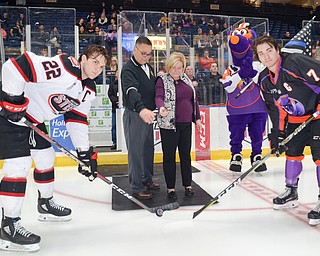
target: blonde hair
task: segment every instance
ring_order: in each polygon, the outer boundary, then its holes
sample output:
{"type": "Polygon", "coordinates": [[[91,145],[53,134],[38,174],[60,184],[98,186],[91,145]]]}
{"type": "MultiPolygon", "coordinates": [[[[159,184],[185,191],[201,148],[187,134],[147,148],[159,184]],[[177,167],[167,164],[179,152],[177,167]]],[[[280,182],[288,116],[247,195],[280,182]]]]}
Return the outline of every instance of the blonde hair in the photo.
{"type": "Polygon", "coordinates": [[[182,62],[183,66],[183,69],[185,69],[186,65],[186,61],[185,57],[182,53],[176,52],[172,52],[174,53],[171,53],[167,60],[165,67],[167,72],[169,71],[171,67],[175,65],[176,63],[181,62],[182,62]]]}

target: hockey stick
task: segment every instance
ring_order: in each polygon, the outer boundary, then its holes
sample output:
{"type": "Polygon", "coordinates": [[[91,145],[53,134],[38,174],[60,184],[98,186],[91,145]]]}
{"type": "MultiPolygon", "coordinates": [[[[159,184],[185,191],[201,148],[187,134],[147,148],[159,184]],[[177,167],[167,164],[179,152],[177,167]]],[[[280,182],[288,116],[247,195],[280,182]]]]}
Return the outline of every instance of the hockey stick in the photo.
{"type": "Polygon", "coordinates": [[[241,96],[244,92],[253,82],[253,80],[251,80],[246,86],[245,84],[245,88],[244,86],[240,91],[235,97],[236,99],[241,96]]]}
{"type": "MultiPolygon", "coordinates": [[[[271,152],[268,153],[268,154],[264,156],[261,160],[253,164],[253,166],[245,172],[239,177],[235,180],[223,190],[208,203],[201,208],[195,212],[193,214],[193,219],[199,215],[201,213],[207,208],[214,204],[218,203],[218,200],[231,189],[237,185],[248,175],[255,170],[260,166],[271,156],[271,152]]],[[[289,135],[278,145],[283,146],[286,144],[295,136],[302,130],[314,119],[320,114],[320,111],[316,111],[314,114],[309,117],[306,121],[301,124],[289,135]]]]}
{"type": "MultiPolygon", "coordinates": [[[[134,197],[132,196],[122,189],[105,177],[99,173],[97,173],[97,177],[108,184],[108,185],[112,186],[112,188],[142,208],[150,212],[151,213],[155,213],[158,217],[162,216],[164,211],[169,210],[173,210],[179,208],[179,204],[176,202],[171,203],[160,206],[150,208],[134,197]]],[[[76,162],[82,166],[85,166],[89,167],[86,163],[82,161],[76,156],[50,137],[40,129],[34,125],[29,121],[23,117],[22,121],[30,128],[43,138],[56,147],[76,162]]],[[[93,180],[88,179],[91,181],[93,180]]]]}

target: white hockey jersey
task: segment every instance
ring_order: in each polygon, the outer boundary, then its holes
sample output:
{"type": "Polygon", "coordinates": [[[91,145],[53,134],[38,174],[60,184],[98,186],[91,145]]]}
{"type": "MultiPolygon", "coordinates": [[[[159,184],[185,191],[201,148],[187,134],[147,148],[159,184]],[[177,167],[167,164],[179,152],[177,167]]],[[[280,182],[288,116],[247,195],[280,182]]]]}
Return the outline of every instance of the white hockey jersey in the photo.
{"type": "Polygon", "coordinates": [[[20,95],[24,92],[25,97],[29,98],[29,103],[26,116],[32,122],[38,124],[57,117],[63,115],[74,146],[82,150],[87,150],[89,147],[87,116],[90,110],[91,105],[91,101],[95,99],[96,93],[96,89],[95,82],[90,79],[81,80],[81,72],[79,63],[75,58],[64,55],[58,55],[53,58],[36,55],[30,52],[25,52],[24,54],[15,59],[12,58],[5,62],[2,69],[2,90],[10,95],[20,95]]]}

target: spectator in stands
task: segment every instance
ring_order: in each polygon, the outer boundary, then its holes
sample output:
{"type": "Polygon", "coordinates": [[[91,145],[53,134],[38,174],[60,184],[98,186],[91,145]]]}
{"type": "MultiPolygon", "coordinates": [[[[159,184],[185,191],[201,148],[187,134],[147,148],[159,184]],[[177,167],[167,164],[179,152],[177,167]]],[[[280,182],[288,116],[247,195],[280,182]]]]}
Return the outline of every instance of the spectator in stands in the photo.
{"type": "Polygon", "coordinates": [[[94,11],[91,11],[89,15],[87,17],[87,23],[89,23],[91,19],[93,19],[93,23],[96,23],[97,21],[96,16],[94,11]]]}
{"type": "Polygon", "coordinates": [[[182,22],[182,26],[185,28],[189,28],[191,25],[191,21],[189,16],[190,15],[186,13],[182,19],[181,18],[182,22]]]}
{"type": "Polygon", "coordinates": [[[158,25],[157,24],[157,29],[159,33],[163,33],[164,34],[166,30],[167,23],[164,21],[166,20],[160,19],[158,25]]]}
{"type": "Polygon", "coordinates": [[[220,80],[222,77],[218,72],[218,66],[217,62],[212,62],[210,68],[210,72],[209,76],[205,77],[204,82],[206,89],[206,104],[216,104],[225,103],[226,98],[223,86],[220,80]]]}
{"type": "Polygon", "coordinates": [[[283,44],[283,45],[290,41],[291,39],[291,35],[289,31],[286,31],[283,37],[282,36],[283,44]]]}
{"type": "Polygon", "coordinates": [[[10,31],[8,31],[9,29],[9,21],[8,14],[9,13],[5,12],[1,15],[0,19],[0,23],[1,27],[2,28],[8,32],[10,31]]]}
{"type": "Polygon", "coordinates": [[[19,19],[20,25],[23,29],[24,28],[26,24],[26,21],[24,13],[20,13],[19,15],[19,19]]]}
{"type": "Polygon", "coordinates": [[[188,41],[185,35],[185,32],[183,31],[181,26],[178,26],[177,30],[175,34],[175,44],[178,45],[189,45],[188,41]]]}
{"type": "Polygon", "coordinates": [[[117,31],[117,27],[116,23],[114,19],[110,19],[110,23],[107,28],[107,32],[109,32],[109,33],[113,31],[117,31]]]}
{"type": "Polygon", "coordinates": [[[16,21],[15,26],[13,26],[10,30],[10,37],[14,39],[19,39],[20,41],[23,37],[23,27],[22,29],[21,25],[19,21],[16,21]]]}
{"type": "Polygon", "coordinates": [[[215,23],[213,19],[210,19],[208,23],[209,29],[210,31],[210,29],[213,30],[215,26],[215,23]]]}
{"type": "Polygon", "coordinates": [[[133,33],[133,29],[132,25],[129,21],[125,21],[122,25],[122,32],[125,33],[133,33]]]}
{"type": "Polygon", "coordinates": [[[107,14],[106,2],[104,1],[101,2],[101,8],[100,6],[101,10],[100,8],[100,13],[104,13],[107,14]]]}
{"type": "Polygon", "coordinates": [[[118,65],[117,58],[116,57],[112,57],[111,59],[111,63],[110,64],[109,70],[113,71],[117,71],[118,69],[118,65]]]}
{"type": "Polygon", "coordinates": [[[197,33],[197,35],[194,35],[193,40],[193,46],[196,47],[198,46],[198,41],[202,40],[203,36],[203,32],[201,28],[198,28],[197,33]]]}
{"type": "Polygon", "coordinates": [[[48,57],[48,47],[47,46],[43,46],[41,49],[40,54],[42,56],[48,57]]]}
{"type": "Polygon", "coordinates": [[[114,24],[118,25],[117,24],[117,14],[116,13],[112,13],[109,18],[109,23],[111,23],[111,20],[114,20],[114,24]]]}
{"type": "Polygon", "coordinates": [[[213,58],[209,56],[209,50],[207,49],[205,50],[204,51],[203,55],[199,60],[200,68],[204,70],[210,70],[211,64],[212,63],[217,61],[213,58]]]}
{"type": "Polygon", "coordinates": [[[115,79],[110,85],[108,91],[108,96],[112,104],[112,127],[111,132],[113,145],[111,146],[111,150],[113,150],[117,149],[116,130],[116,109],[119,108],[119,104],[118,81],[118,71],[116,71],[115,74],[115,79]]]}
{"type": "Polygon", "coordinates": [[[200,105],[203,105],[204,100],[203,95],[204,97],[203,89],[202,85],[201,87],[194,75],[194,73],[193,69],[190,65],[186,67],[185,73],[191,81],[193,86],[194,86],[196,94],[197,99],[200,105]]]}
{"type": "Polygon", "coordinates": [[[320,60],[320,41],[318,40],[316,40],[312,47],[312,58],[318,60],[320,60]]]}
{"type": "Polygon", "coordinates": [[[37,26],[39,24],[39,30],[33,34],[33,43],[36,44],[45,45],[49,40],[49,33],[45,31],[45,27],[44,24],[41,23],[36,23],[37,26]]]}
{"type": "Polygon", "coordinates": [[[108,20],[106,16],[105,12],[102,12],[100,15],[99,19],[98,20],[97,25],[98,27],[103,29],[106,30],[107,30],[108,24],[108,20]]]}
{"type": "Polygon", "coordinates": [[[97,27],[93,18],[92,17],[89,21],[89,22],[86,27],[86,32],[89,34],[94,34],[95,32],[95,28],[97,27]]]}
{"type": "Polygon", "coordinates": [[[80,31],[80,27],[84,27],[85,30],[86,27],[84,18],[79,18],[78,22],[76,24],[79,28],[80,31]]]}
{"type": "Polygon", "coordinates": [[[2,37],[5,41],[7,38],[7,33],[2,27],[1,29],[2,37]]]}
{"type": "Polygon", "coordinates": [[[60,55],[64,54],[61,48],[57,48],[56,55],[60,55]]]}
{"type": "Polygon", "coordinates": [[[199,27],[203,29],[201,30],[206,33],[208,32],[208,24],[205,17],[201,17],[201,20],[199,24],[199,27]]]}
{"type": "Polygon", "coordinates": [[[215,24],[214,30],[213,28],[214,34],[217,34],[221,32],[220,25],[217,21],[215,24]]]}
{"type": "Polygon", "coordinates": [[[79,29],[79,38],[80,42],[86,43],[88,42],[88,38],[89,36],[86,31],[84,26],[80,26],[79,29]]]}
{"type": "Polygon", "coordinates": [[[61,47],[61,36],[60,34],[57,26],[53,26],[53,29],[50,34],[50,42],[56,47],[61,47]]]}
{"type": "Polygon", "coordinates": [[[110,53],[114,51],[116,51],[117,43],[117,31],[115,30],[111,30],[108,34],[107,32],[106,39],[106,47],[110,53]]]}
{"type": "Polygon", "coordinates": [[[208,37],[209,43],[216,38],[215,37],[215,36],[212,28],[210,28],[208,32],[208,37]]]}
{"type": "Polygon", "coordinates": [[[97,26],[95,28],[95,32],[92,37],[91,35],[89,42],[92,44],[95,44],[103,46],[104,44],[105,37],[103,29],[102,29],[97,26]]]}

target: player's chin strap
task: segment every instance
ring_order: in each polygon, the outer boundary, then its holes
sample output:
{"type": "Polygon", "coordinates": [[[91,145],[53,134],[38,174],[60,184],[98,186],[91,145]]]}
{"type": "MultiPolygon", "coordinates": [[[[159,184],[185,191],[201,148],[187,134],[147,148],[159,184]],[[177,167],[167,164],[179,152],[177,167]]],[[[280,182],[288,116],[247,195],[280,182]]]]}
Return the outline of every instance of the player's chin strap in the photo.
{"type": "Polygon", "coordinates": [[[95,177],[91,171],[87,171],[91,169],[90,168],[86,163],[82,161],[76,156],[62,146],[54,140],[51,138],[45,133],[31,122],[29,121],[24,117],[20,120],[25,124],[40,136],[47,141],[56,147],[79,164],[79,165],[84,166],[87,168],[85,176],[88,177],[89,181],[93,181],[95,178],[95,177]]]}

